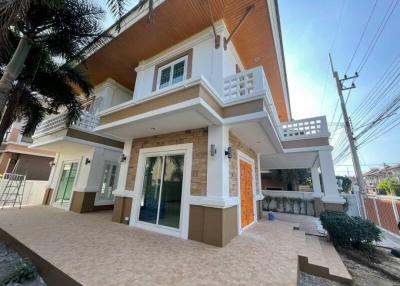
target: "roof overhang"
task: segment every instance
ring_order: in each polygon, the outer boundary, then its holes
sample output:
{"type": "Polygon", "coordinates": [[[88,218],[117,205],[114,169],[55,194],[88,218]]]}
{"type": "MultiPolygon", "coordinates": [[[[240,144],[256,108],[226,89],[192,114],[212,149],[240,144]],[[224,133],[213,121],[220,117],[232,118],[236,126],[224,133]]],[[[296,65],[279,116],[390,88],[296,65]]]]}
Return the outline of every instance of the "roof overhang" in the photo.
{"type": "Polygon", "coordinates": [[[210,3],[214,21],[223,20],[229,32],[232,32],[249,6],[255,4],[255,9],[243,23],[237,31],[232,40],[246,70],[261,65],[264,69],[279,116],[281,121],[286,121],[290,119],[290,108],[279,26],[279,18],[274,0],[215,0],[211,1],[197,0],[160,0],[155,2],[156,7],[152,23],[147,22],[146,7],[134,10],[128,14],[119,33],[105,45],[89,55],[85,62],[91,82],[96,85],[111,77],[127,88],[133,90],[136,76],[135,69],[141,60],[147,59],[161,52],[203,30],[211,26],[211,21],[209,3],[210,3]]]}

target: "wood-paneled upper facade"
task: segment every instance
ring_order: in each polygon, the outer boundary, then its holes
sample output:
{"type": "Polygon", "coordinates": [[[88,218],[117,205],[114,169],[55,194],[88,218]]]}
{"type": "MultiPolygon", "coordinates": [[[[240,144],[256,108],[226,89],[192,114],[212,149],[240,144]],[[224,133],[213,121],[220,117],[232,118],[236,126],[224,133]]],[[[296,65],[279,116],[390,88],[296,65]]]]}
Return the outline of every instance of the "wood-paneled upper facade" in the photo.
{"type": "MultiPolygon", "coordinates": [[[[108,78],[112,78],[122,85],[134,91],[138,83],[138,67],[144,63],[161,55],[172,48],[206,29],[211,29],[212,18],[217,23],[223,23],[227,31],[221,31],[221,37],[228,38],[245,14],[247,9],[254,5],[252,12],[248,15],[232,38],[232,44],[240,62],[239,68],[247,70],[257,66],[262,66],[264,70],[280,121],[290,121],[290,109],[279,26],[279,18],[275,0],[243,0],[239,1],[231,0],[157,0],[155,6],[154,16],[150,24],[146,16],[147,10],[144,6],[141,10],[134,8],[125,18],[121,29],[118,33],[113,27],[109,28],[117,35],[101,48],[87,55],[85,63],[91,80],[94,85],[100,84],[108,78]]],[[[193,62],[200,61],[196,54],[193,54],[193,62]]],[[[149,84],[153,86],[153,81],[149,84]]]]}

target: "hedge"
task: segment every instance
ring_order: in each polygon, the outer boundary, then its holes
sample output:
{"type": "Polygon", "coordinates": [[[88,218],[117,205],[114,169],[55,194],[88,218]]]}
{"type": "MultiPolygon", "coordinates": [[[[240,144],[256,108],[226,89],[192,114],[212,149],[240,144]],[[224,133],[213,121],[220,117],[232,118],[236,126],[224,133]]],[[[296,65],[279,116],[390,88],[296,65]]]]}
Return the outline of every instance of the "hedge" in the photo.
{"type": "Polygon", "coordinates": [[[376,225],[369,221],[358,217],[351,217],[345,213],[342,212],[326,211],[320,214],[320,219],[323,226],[328,232],[330,237],[335,245],[352,248],[359,249],[363,248],[365,246],[370,246],[374,242],[381,241],[381,230],[376,225]]]}

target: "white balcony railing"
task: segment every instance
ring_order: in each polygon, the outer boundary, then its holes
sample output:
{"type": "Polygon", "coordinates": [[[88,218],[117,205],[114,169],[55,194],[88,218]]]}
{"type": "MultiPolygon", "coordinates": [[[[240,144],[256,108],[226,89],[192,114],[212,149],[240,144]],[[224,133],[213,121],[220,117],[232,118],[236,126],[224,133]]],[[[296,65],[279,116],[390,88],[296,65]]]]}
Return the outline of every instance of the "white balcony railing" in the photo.
{"type": "MultiPolygon", "coordinates": [[[[37,137],[51,133],[66,128],[66,124],[67,114],[63,113],[43,121],[37,128],[33,137],[37,137]]],[[[81,115],[76,121],[71,124],[71,127],[73,127],[87,131],[91,131],[98,126],[99,122],[99,118],[95,115],[86,111],[82,111],[81,115]]]]}
{"type": "Polygon", "coordinates": [[[267,102],[266,106],[276,128],[282,141],[305,139],[321,137],[329,137],[328,127],[327,126],[326,117],[320,117],[310,118],[282,123],[280,122],[276,109],[263,68],[261,66],[244,71],[240,73],[229,76],[224,79],[223,92],[223,97],[222,99],[224,103],[235,103],[259,96],[263,96],[267,102]]]}
{"type": "Polygon", "coordinates": [[[260,66],[255,68],[244,71],[224,78],[223,95],[223,102],[231,102],[240,100],[259,95],[264,94],[269,90],[268,84],[262,67],[260,66]]]}
{"type": "Polygon", "coordinates": [[[327,125],[326,116],[317,117],[291,121],[289,122],[281,123],[280,134],[281,132],[281,140],[285,141],[302,139],[306,139],[320,137],[329,137],[329,133],[327,125]]]}

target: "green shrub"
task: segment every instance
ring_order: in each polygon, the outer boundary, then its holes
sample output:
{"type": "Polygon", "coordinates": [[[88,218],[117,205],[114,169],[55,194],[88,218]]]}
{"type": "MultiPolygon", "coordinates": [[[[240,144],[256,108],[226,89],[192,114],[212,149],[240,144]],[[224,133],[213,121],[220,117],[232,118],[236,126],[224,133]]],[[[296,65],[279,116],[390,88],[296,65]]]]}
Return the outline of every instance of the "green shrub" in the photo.
{"type": "Polygon", "coordinates": [[[342,212],[326,211],[320,214],[320,219],[323,226],[328,232],[334,244],[345,247],[357,249],[367,249],[373,242],[380,241],[381,237],[381,230],[376,225],[369,221],[358,217],[351,217],[342,212]]]}

